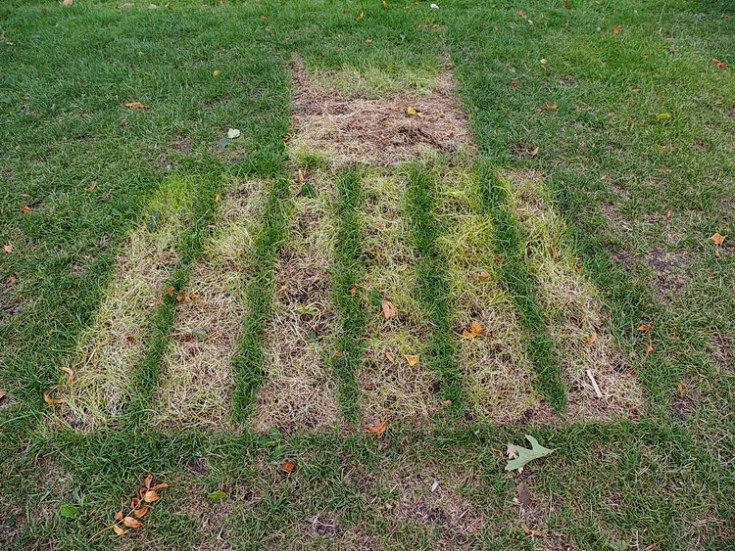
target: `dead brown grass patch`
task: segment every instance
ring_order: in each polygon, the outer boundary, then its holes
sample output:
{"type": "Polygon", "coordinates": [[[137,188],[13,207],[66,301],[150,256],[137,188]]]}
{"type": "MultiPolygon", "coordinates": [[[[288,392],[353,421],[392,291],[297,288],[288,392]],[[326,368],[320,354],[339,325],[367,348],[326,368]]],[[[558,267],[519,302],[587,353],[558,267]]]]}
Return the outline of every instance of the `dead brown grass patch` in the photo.
{"type": "Polygon", "coordinates": [[[338,166],[357,161],[375,165],[393,165],[434,153],[458,153],[465,149],[471,149],[473,141],[467,118],[454,94],[454,82],[451,72],[444,72],[436,80],[430,92],[425,95],[414,93],[389,94],[379,99],[340,94],[335,88],[326,86],[311,78],[302,59],[295,58],[293,73],[294,86],[293,97],[294,111],[293,122],[298,134],[289,144],[297,151],[319,152],[330,156],[338,166]],[[406,112],[410,106],[419,113],[411,116],[406,112]]]}
{"type": "Polygon", "coordinates": [[[439,218],[447,229],[447,233],[439,239],[437,244],[447,258],[449,275],[452,287],[452,303],[455,307],[454,324],[457,336],[474,321],[479,322],[488,334],[470,339],[458,337],[458,363],[465,368],[465,386],[468,401],[476,418],[496,423],[510,423],[528,418],[539,406],[540,401],[532,386],[534,371],[526,353],[524,334],[510,297],[500,285],[497,269],[500,260],[493,255],[491,242],[492,229],[490,219],[476,213],[480,212],[480,200],[475,191],[475,182],[471,174],[457,171],[446,175],[441,180],[439,218]]]}
{"type": "Polygon", "coordinates": [[[505,176],[512,196],[511,207],[517,211],[527,238],[526,255],[529,266],[537,282],[539,302],[549,318],[547,330],[554,340],[557,354],[562,363],[564,378],[568,381],[569,417],[576,419],[609,419],[622,416],[637,416],[643,408],[642,393],[632,368],[625,361],[609,329],[609,317],[594,285],[584,274],[567,240],[565,222],[551,207],[540,173],[532,170],[507,172],[505,176]],[[597,398],[587,374],[587,369],[592,372],[603,394],[602,398],[597,398]]]}
{"type": "Polygon", "coordinates": [[[193,269],[188,289],[194,296],[193,302],[181,302],[177,308],[176,320],[168,350],[164,358],[161,382],[157,395],[153,424],[179,429],[186,428],[232,429],[231,399],[234,381],[230,361],[236,351],[246,307],[244,293],[250,256],[256,228],[260,221],[263,191],[263,182],[247,181],[235,186],[224,195],[217,216],[215,234],[205,246],[202,257],[193,269]]]}
{"type": "Polygon", "coordinates": [[[405,355],[420,355],[431,334],[432,328],[416,295],[415,253],[409,243],[410,230],[404,208],[405,180],[371,173],[363,179],[364,189],[363,249],[367,259],[364,285],[366,294],[377,294],[395,305],[397,314],[393,319],[385,320],[380,307],[371,302],[366,307],[367,315],[366,326],[367,342],[365,363],[357,378],[361,391],[358,406],[362,416],[368,422],[387,420],[424,425],[428,424],[430,416],[440,407],[439,397],[431,390],[438,387],[438,382],[422,360],[415,366],[408,365],[405,355]]]}
{"type": "Polygon", "coordinates": [[[333,204],[335,197],[334,183],[327,178],[314,177],[310,182],[317,194],[315,198],[297,197],[288,240],[281,249],[277,263],[276,288],[272,317],[266,328],[264,343],[266,358],[266,378],[257,395],[252,421],[256,429],[262,431],[273,428],[289,433],[299,430],[336,426],[338,413],[336,394],[336,381],[329,366],[328,356],[333,349],[336,325],[335,307],[332,300],[333,280],[329,270],[333,265],[334,240],[337,233],[334,227],[333,204]]]}

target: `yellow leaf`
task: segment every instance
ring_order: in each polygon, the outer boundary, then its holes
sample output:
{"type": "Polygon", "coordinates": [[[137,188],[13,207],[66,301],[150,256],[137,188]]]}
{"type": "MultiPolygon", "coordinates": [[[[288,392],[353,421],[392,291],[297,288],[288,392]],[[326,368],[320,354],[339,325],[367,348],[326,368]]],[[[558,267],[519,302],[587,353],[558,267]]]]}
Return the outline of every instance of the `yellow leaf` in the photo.
{"type": "Polygon", "coordinates": [[[722,235],[718,232],[716,232],[716,233],[712,235],[710,239],[712,240],[715,245],[719,246],[723,245],[724,242],[726,238],[727,237],[722,235]]]}
{"type": "Polygon", "coordinates": [[[447,399],[442,402],[442,403],[444,407],[448,407],[452,405],[452,400],[448,399],[447,399]]]}
{"type": "Polygon", "coordinates": [[[214,70],[212,74],[213,74],[214,77],[216,77],[220,76],[221,72],[220,70],[214,70]]]}
{"type": "Polygon", "coordinates": [[[406,355],[404,356],[409,366],[414,366],[418,364],[420,360],[420,356],[418,355],[406,355]]]}
{"type": "Polygon", "coordinates": [[[154,490],[147,490],[143,496],[143,500],[147,503],[152,503],[159,500],[160,499],[160,495],[154,490]]]}
{"type": "Polygon", "coordinates": [[[126,531],[116,524],[112,526],[112,528],[116,535],[121,536],[125,534],[127,532],[126,531]]]}
{"type": "Polygon", "coordinates": [[[410,116],[416,116],[418,115],[418,111],[414,108],[412,106],[408,106],[406,109],[406,114],[410,116]]]}
{"type": "Polygon", "coordinates": [[[490,275],[489,273],[485,271],[480,271],[482,272],[478,272],[477,275],[478,279],[482,281],[486,281],[490,279],[490,275]]]}
{"type": "Polygon", "coordinates": [[[381,300],[381,306],[384,317],[387,320],[394,318],[397,314],[397,311],[393,303],[387,300],[381,300]]]}
{"type": "Polygon", "coordinates": [[[387,430],[388,426],[388,421],[383,421],[376,424],[365,427],[365,431],[369,433],[378,434],[382,434],[387,430]]]}
{"type": "Polygon", "coordinates": [[[47,391],[43,393],[44,402],[50,405],[55,405],[59,404],[64,403],[64,399],[55,399],[51,397],[50,393],[47,391]]]}
{"type": "Polygon", "coordinates": [[[350,295],[353,297],[355,297],[357,293],[358,289],[357,285],[353,285],[350,290],[350,295]]]}
{"type": "Polygon", "coordinates": [[[355,19],[358,21],[360,21],[364,19],[364,12],[360,12],[359,16],[355,19]]]}
{"type": "Polygon", "coordinates": [[[126,527],[135,529],[140,528],[144,525],[141,521],[134,518],[130,516],[126,516],[123,520],[123,523],[126,527]]]}
{"type": "Polygon", "coordinates": [[[141,102],[130,102],[125,104],[126,107],[133,109],[145,109],[149,108],[149,106],[141,102]]]}

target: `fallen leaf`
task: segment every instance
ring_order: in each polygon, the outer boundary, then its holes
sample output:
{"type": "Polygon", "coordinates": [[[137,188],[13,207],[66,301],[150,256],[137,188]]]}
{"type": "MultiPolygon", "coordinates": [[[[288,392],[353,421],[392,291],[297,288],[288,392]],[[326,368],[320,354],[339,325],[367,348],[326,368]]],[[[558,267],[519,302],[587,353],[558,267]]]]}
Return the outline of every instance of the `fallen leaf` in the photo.
{"type": "Polygon", "coordinates": [[[418,355],[406,355],[404,356],[409,366],[414,366],[418,364],[420,360],[420,356],[418,355]]]}
{"type": "Polygon", "coordinates": [[[521,17],[525,17],[525,12],[523,10],[519,10],[517,13],[518,16],[521,17]]]}
{"type": "Polygon", "coordinates": [[[92,192],[97,186],[97,182],[92,182],[90,185],[85,188],[85,191],[88,193],[92,192]]]}
{"type": "Polygon", "coordinates": [[[369,38],[366,38],[365,41],[365,43],[369,45],[373,43],[373,40],[369,38]]]}
{"type": "Polygon", "coordinates": [[[127,3],[123,3],[117,6],[117,9],[130,9],[134,7],[134,3],[126,2],[127,3]]]}
{"type": "Polygon", "coordinates": [[[443,401],[442,404],[444,407],[448,407],[452,405],[452,400],[448,399],[447,399],[443,401]]]}
{"type": "Polygon", "coordinates": [[[384,318],[387,320],[394,318],[397,314],[397,311],[393,303],[385,299],[381,301],[381,306],[384,318]]]}
{"type": "Polygon", "coordinates": [[[715,58],[711,58],[710,61],[712,63],[719,68],[724,69],[728,68],[728,63],[719,60],[715,58]]]}
{"type": "Polygon", "coordinates": [[[119,510],[115,515],[114,517],[116,521],[122,521],[123,517],[124,519],[124,514],[122,510],[119,510]]]}
{"type": "Polygon", "coordinates": [[[160,484],[155,484],[152,488],[153,490],[158,491],[169,488],[169,484],[165,483],[158,483],[160,484]]]}
{"type": "Polygon", "coordinates": [[[555,110],[557,109],[557,105],[555,104],[546,104],[546,109],[549,110],[555,110]]]}
{"type": "Polygon", "coordinates": [[[534,150],[528,152],[528,154],[530,157],[534,157],[538,155],[540,150],[540,149],[537,145],[537,147],[533,149],[534,150]]]}
{"type": "Polygon", "coordinates": [[[714,233],[710,238],[715,245],[719,246],[723,245],[724,242],[726,238],[727,237],[722,235],[718,232],[714,233]]]}
{"type": "Polygon", "coordinates": [[[418,115],[418,111],[413,107],[412,106],[408,106],[406,109],[406,114],[410,116],[416,116],[418,115]]]}
{"type": "Polygon", "coordinates": [[[383,421],[376,424],[365,427],[365,431],[369,433],[378,434],[382,434],[387,430],[388,426],[388,421],[383,421]]]}
{"type": "Polygon", "coordinates": [[[228,496],[224,491],[220,490],[216,490],[208,494],[208,499],[209,499],[213,502],[217,502],[228,497],[228,496]]]}
{"type": "MultiPolygon", "coordinates": [[[[525,435],[526,439],[530,442],[532,447],[530,449],[519,446],[513,446],[513,450],[516,456],[514,459],[509,460],[505,468],[506,471],[510,471],[523,468],[527,463],[533,460],[547,456],[553,453],[556,450],[546,448],[540,445],[536,439],[529,435],[525,435]]],[[[508,449],[510,450],[510,444],[508,449]]]]}
{"type": "Polygon", "coordinates": [[[140,508],[134,510],[133,513],[136,518],[141,518],[145,516],[149,511],[150,507],[146,505],[140,508]]]}
{"type": "Polygon", "coordinates": [[[653,353],[654,351],[654,349],[653,345],[649,343],[646,348],[646,353],[649,354],[653,353]]]}
{"type": "Polygon", "coordinates": [[[671,210],[667,210],[666,214],[666,218],[668,219],[672,218],[673,214],[673,211],[671,210]]]}
{"type": "Polygon", "coordinates": [[[298,169],[297,176],[298,182],[303,184],[305,182],[306,178],[305,173],[303,169],[298,169]]]}
{"type": "Polygon", "coordinates": [[[1,402],[6,398],[7,394],[7,393],[4,389],[0,389],[0,402],[1,402]]]}
{"type": "Polygon", "coordinates": [[[287,460],[281,465],[281,469],[285,472],[290,474],[294,471],[296,466],[294,462],[289,460],[287,460]]]}
{"type": "Polygon", "coordinates": [[[28,214],[32,213],[33,211],[31,208],[25,205],[24,205],[20,207],[20,210],[25,213],[28,214]]]}
{"type": "Polygon", "coordinates": [[[386,0],[382,0],[382,5],[384,9],[388,9],[389,7],[389,6],[386,0]]]}
{"type": "Polygon", "coordinates": [[[63,0],[62,3],[62,5],[66,6],[70,6],[73,5],[73,1],[75,0],[63,0]]]}
{"type": "Polygon", "coordinates": [[[144,483],[146,488],[149,489],[150,489],[154,478],[152,474],[148,474],[145,479],[145,481],[144,483]]]}
{"type": "Polygon", "coordinates": [[[613,27],[613,35],[618,35],[621,33],[622,29],[622,25],[615,25],[617,26],[613,27]]]}
{"type": "Polygon", "coordinates": [[[385,354],[386,359],[392,364],[395,364],[395,359],[393,355],[388,351],[386,351],[385,354]]]}
{"type": "Polygon", "coordinates": [[[213,70],[213,74],[212,72],[213,77],[217,77],[221,75],[221,70],[213,70]]]}
{"type": "Polygon", "coordinates": [[[66,375],[65,382],[68,384],[72,384],[75,373],[71,368],[67,367],[62,367],[61,370],[66,373],[67,377],[66,375]]]}
{"type": "Polygon", "coordinates": [[[143,497],[143,501],[147,503],[152,503],[159,500],[160,499],[160,495],[154,490],[149,490],[144,493],[143,497]]]}
{"type": "MultiPolygon", "coordinates": [[[[131,509],[135,509],[139,506],[140,502],[140,499],[137,497],[133,497],[131,501],[131,505],[130,507],[131,509]]],[[[145,488],[142,488],[144,494],[145,491],[145,488]]]]}
{"type": "Polygon", "coordinates": [[[677,386],[680,398],[684,399],[686,395],[686,388],[684,384],[680,382],[677,386]]]}
{"type": "Polygon", "coordinates": [[[490,275],[489,273],[485,271],[480,271],[482,272],[478,272],[477,275],[478,279],[482,281],[486,281],[490,279],[490,275]]]}
{"type": "Polygon", "coordinates": [[[525,533],[528,535],[539,537],[544,537],[544,534],[535,530],[530,529],[527,524],[523,523],[522,527],[525,533]]]}
{"type": "Polygon", "coordinates": [[[112,526],[112,528],[116,535],[121,536],[125,534],[127,532],[126,531],[116,524],[112,526]]]}
{"type": "Polygon", "coordinates": [[[570,0],[564,0],[564,8],[567,9],[571,9],[571,4],[570,0]]]}
{"type": "Polygon", "coordinates": [[[653,325],[647,324],[641,324],[637,329],[642,332],[647,332],[651,330],[652,326],[653,325]]]}
{"type": "Polygon", "coordinates": [[[585,343],[591,346],[595,343],[597,339],[597,335],[596,333],[592,333],[586,340],[585,343]]]}
{"type": "Polygon", "coordinates": [[[149,106],[141,102],[130,102],[125,104],[125,107],[133,109],[147,109],[150,107],[149,106]]]}
{"type": "Polygon", "coordinates": [[[51,397],[50,393],[47,391],[43,393],[43,397],[46,404],[53,405],[61,404],[64,403],[64,399],[55,399],[51,397]]]}
{"type": "Polygon", "coordinates": [[[126,527],[136,529],[140,528],[144,525],[143,524],[140,520],[134,519],[136,518],[129,516],[125,516],[122,522],[126,527]]]}
{"type": "Polygon", "coordinates": [[[519,86],[519,82],[517,81],[511,81],[510,84],[511,87],[515,87],[519,86]]]}
{"type": "Polygon", "coordinates": [[[350,295],[353,297],[355,297],[357,293],[358,290],[357,285],[353,285],[350,289],[350,295]]]}
{"type": "Polygon", "coordinates": [[[8,244],[5,244],[3,248],[6,254],[12,254],[14,250],[14,248],[12,245],[8,244]]]}
{"type": "Polygon", "coordinates": [[[359,16],[355,19],[358,21],[360,21],[364,19],[364,12],[360,12],[359,16]]]}

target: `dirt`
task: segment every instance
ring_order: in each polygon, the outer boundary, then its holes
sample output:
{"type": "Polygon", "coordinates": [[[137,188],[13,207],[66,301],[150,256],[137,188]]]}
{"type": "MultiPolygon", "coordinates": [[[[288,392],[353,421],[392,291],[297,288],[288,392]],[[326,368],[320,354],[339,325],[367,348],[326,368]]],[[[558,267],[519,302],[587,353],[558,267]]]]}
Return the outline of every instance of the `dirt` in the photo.
{"type": "Polygon", "coordinates": [[[689,280],[686,271],[692,262],[690,256],[683,252],[671,252],[659,247],[650,250],[646,255],[645,262],[655,272],[655,283],[659,293],[665,296],[670,295],[677,295],[683,292],[688,288],[689,280]]]}
{"type": "Polygon", "coordinates": [[[420,158],[428,153],[457,153],[464,148],[472,149],[473,140],[468,119],[454,93],[455,86],[452,73],[447,70],[437,78],[435,87],[428,96],[406,93],[375,99],[344,95],[322,86],[310,78],[302,60],[297,58],[294,63],[293,76],[294,84],[293,96],[294,112],[293,122],[297,135],[288,144],[298,150],[323,153],[331,157],[337,166],[357,161],[376,165],[389,166],[420,158]],[[406,112],[409,107],[419,112],[413,116],[406,112]]]}

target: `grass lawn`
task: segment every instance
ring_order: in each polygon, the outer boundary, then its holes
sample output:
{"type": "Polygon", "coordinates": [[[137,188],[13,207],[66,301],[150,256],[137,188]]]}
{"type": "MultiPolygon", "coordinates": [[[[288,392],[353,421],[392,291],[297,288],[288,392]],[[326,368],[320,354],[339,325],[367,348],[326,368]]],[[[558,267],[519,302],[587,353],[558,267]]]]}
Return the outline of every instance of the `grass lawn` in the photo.
{"type": "Polygon", "coordinates": [[[437,10],[426,1],[240,0],[147,2],[6,0],[0,6],[0,523],[2,549],[275,549],[722,550],[735,548],[735,11],[730,0],[443,0],[437,10]],[[522,445],[527,433],[555,452],[515,472],[505,472],[507,444],[522,445]],[[136,527],[117,521],[150,473],[164,487],[136,527]]]}

